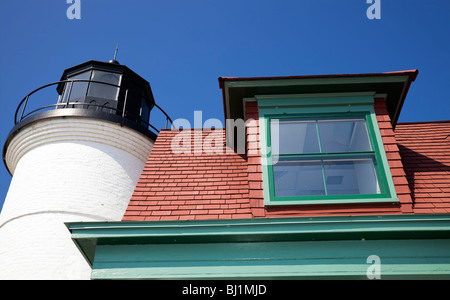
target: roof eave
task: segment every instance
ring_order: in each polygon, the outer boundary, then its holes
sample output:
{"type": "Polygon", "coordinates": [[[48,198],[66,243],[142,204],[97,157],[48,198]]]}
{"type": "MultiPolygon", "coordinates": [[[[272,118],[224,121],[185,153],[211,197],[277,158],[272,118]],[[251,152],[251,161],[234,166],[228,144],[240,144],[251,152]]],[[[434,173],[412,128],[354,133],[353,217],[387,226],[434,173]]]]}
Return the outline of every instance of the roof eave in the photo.
{"type": "Polygon", "coordinates": [[[400,95],[391,101],[395,101],[395,109],[390,107],[391,122],[394,128],[398,118],[402,107],[411,84],[416,78],[418,74],[418,69],[379,73],[347,74],[315,75],[287,76],[263,77],[219,77],[219,86],[222,90],[225,119],[236,117],[230,113],[230,90],[246,89],[271,88],[275,91],[280,90],[283,86],[292,88],[294,86],[318,86],[319,88],[326,85],[329,86],[352,85],[376,84],[383,87],[383,83],[390,84],[395,82],[399,85],[395,92],[400,95]]]}
{"type": "Polygon", "coordinates": [[[65,223],[71,234],[72,239],[91,266],[93,262],[96,245],[172,244],[185,243],[260,242],[339,240],[383,239],[434,238],[448,238],[450,231],[450,216],[446,214],[422,214],[418,215],[383,215],[361,216],[300,217],[280,218],[244,219],[217,220],[149,221],[93,222],[85,222],[65,223]]]}

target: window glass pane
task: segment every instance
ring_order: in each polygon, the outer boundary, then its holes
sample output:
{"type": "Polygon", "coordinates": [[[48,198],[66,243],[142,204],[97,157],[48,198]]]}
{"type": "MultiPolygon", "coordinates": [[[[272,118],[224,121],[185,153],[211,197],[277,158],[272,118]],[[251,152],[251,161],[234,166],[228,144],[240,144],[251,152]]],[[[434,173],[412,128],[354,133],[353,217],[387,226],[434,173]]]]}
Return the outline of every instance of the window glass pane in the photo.
{"type": "Polygon", "coordinates": [[[315,120],[311,120],[307,121],[295,119],[271,119],[270,123],[272,154],[288,154],[311,153],[320,152],[317,135],[315,120]]]}
{"type": "MultiPolygon", "coordinates": [[[[119,88],[117,87],[105,84],[91,82],[89,88],[88,95],[95,97],[116,100],[117,98],[119,88]]],[[[101,71],[95,70],[93,71],[92,80],[95,81],[99,81],[115,85],[119,85],[121,75],[119,74],[101,71]]]]}
{"type": "Polygon", "coordinates": [[[328,195],[351,194],[378,194],[380,193],[378,185],[373,161],[370,157],[366,159],[340,160],[324,160],[324,165],[325,179],[327,186],[327,191],[328,195]]]}
{"type": "MultiPolygon", "coordinates": [[[[70,88],[70,83],[66,84],[66,89],[65,93],[68,93],[69,91],[70,90],[70,96],[69,100],[73,100],[77,99],[86,95],[86,91],[88,86],[88,82],[73,82],[73,85],[71,89],[70,88]]],[[[74,80],[89,80],[90,78],[91,72],[89,71],[73,76],[71,76],[67,79],[74,80]]]]}
{"type": "Polygon", "coordinates": [[[273,165],[274,184],[275,188],[275,196],[292,196],[315,195],[325,195],[321,163],[319,160],[315,161],[308,161],[301,160],[297,161],[280,161],[275,165],[273,165]]]}
{"type": "Polygon", "coordinates": [[[371,151],[371,148],[364,119],[355,119],[351,120],[319,120],[318,125],[322,150],[323,153],[336,152],[368,151],[371,151]]]}

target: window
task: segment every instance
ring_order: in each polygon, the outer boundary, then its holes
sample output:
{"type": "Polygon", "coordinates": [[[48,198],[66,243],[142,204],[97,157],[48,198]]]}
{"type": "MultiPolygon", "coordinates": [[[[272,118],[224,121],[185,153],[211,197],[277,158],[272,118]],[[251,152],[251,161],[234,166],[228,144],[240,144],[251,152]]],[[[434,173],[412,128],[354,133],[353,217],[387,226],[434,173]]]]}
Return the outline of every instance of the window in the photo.
{"type": "Polygon", "coordinates": [[[104,84],[96,82],[91,82],[89,87],[88,96],[113,100],[117,100],[119,88],[117,87],[120,83],[121,75],[119,74],[101,71],[97,70],[93,70],[91,81],[98,81],[108,83],[104,84]]]}
{"type": "Polygon", "coordinates": [[[270,118],[270,137],[272,148],[272,174],[275,199],[280,197],[346,195],[372,195],[381,193],[376,174],[376,162],[375,153],[371,145],[364,117],[345,118],[270,118]]]}
{"type": "Polygon", "coordinates": [[[258,105],[259,114],[263,179],[264,201],[265,205],[335,204],[382,202],[398,202],[390,170],[373,106],[373,96],[369,93],[341,93],[343,94],[295,95],[261,95],[254,98],[258,105]]]}

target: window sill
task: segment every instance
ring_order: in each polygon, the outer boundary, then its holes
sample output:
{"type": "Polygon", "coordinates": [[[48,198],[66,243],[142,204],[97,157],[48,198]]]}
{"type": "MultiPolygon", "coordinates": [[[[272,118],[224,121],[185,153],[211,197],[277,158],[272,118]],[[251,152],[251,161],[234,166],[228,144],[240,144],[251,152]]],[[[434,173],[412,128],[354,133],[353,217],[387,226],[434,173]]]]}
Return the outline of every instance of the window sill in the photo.
{"type": "Polygon", "coordinates": [[[267,206],[292,205],[313,205],[336,204],[345,204],[368,203],[399,203],[399,198],[360,198],[358,199],[331,199],[309,200],[289,200],[267,201],[266,199],[264,205],[267,206]]]}

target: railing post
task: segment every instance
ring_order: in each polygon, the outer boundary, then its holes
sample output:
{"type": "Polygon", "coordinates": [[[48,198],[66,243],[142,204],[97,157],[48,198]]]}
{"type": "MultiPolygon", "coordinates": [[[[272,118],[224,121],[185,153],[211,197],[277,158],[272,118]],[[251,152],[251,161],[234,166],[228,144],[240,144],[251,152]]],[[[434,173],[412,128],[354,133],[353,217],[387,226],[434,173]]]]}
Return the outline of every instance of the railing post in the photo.
{"type": "Polygon", "coordinates": [[[126,105],[127,103],[128,89],[127,89],[125,93],[124,106],[123,104],[122,118],[126,117],[125,116],[126,105]]]}
{"type": "Polygon", "coordinates": [[[73,84],[73,81],[70,81],[71,83],[69,90],[69,91],[66,102],[65,108],[67,108],[70,101],[71,92],[73,84]]]}
{"type": "MultiPolygon", "coordinates": [[[[29,97],[29,95],[27,95],[23,106],[19,120],[19,122],[21,121],[25,110],[25,108],[27,104],[29,97]]],[[[14,121],[16,121],[15,123],[17,124],[17,120],[14,121]]]]}

